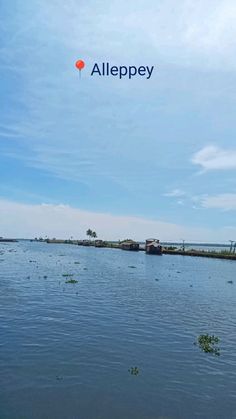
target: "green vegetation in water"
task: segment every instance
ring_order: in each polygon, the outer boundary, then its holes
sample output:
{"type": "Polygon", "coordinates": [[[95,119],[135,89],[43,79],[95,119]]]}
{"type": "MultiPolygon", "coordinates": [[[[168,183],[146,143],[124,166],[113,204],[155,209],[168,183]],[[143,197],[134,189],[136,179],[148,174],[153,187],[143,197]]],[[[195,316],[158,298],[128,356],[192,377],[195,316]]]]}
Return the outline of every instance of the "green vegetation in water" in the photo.
{"type": "Polygon", "coordinates": [[[234,283],[232,282],[234,281],[230,280],[228,281],[227,282],[227,283],[232,284],[234,283]]]}
{"type": "Polygon", "coordinates": [[[139,368],[137,367],[132,367],[127,371],[129,371],[131,375],[133,375],[137,376],[139,373],[139,368]]]}
{"type": "Polygon", "coordinates": [[[201,350],[206,353],[210,353],[216,356],[219,356],[220,354],[220,348],[213,346],[221,341],[220,340],[217,336],[207,334],[205,335],[199,335],[198,338],[198,345],[201,350]]]}
{"type": "Polygon", "coordinates": [[[73,277],[73,274],[71,274],[65,273],[67,274],[62,274],[63,277],[73,277]]]}
{"type": "Polygon", "coordinates": [[[74,279],[70,279],[64,282],[66,283],[69,284],[67,283],[74,284],[78,283],[78,281],[74,279]]]}
{"type": "Polygon", "coordinates": [[[133,269],[137,267],[133,265],[131,265],[127,267],[132,268],[133,268],[133,269]]]}
{"type": "Polygon", "coordinates": [[[80,262],[76,261],[75,260],[74,264],[80,264],[80,262]]]}

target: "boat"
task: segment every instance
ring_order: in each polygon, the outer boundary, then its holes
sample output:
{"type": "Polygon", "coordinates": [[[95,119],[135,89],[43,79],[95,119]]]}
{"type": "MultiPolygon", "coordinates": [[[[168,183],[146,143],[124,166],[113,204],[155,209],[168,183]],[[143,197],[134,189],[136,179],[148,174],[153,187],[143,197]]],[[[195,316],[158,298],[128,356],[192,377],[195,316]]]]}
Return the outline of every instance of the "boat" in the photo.
{"type": "Polygon", "coordinates": [[[120,243],[120,247],[122,250],[137,251],[139,250],[139,243],[132,240],[126,240],[120,243]]]}
{"type": "Polygon", "coordinates": [[[103,240],[95,240],[95,247],[99,247],[100,248],[105,247],[105,244],[103,240]]]}
{"type": "Polygon", "coordinates": [[[146,241],[145,250],[147,254],[163,255],[162,254],[162,246],[160,245],[160,241],[156,239],[147,239],[146,241]]]}

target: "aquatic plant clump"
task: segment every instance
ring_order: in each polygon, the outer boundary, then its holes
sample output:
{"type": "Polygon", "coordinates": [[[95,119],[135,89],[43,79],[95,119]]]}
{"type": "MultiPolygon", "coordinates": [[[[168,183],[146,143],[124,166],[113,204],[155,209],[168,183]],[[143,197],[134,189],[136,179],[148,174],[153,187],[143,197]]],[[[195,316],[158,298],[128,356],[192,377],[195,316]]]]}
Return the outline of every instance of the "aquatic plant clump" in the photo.
{"type": "Polygon", "coordinates": [[[201,350],[206,353],[210,353],[216,356],[219,356],[220,354],[220,348],[214,346],[220,342],[220,339],[216,336],[207,334],[205,335],[199,335],[198,338],[198,345],[201,350]]]}
{"type": "Polygon", "coordinates": [[[74,284],[78,283],[78,281],[74,279],[70,279],[64,282],[66,283],[69,284],[67,283],[74,284]]]}
{"type": "Polygon", "coordinates": [[[139,368],[137,367],[132,367],[127,371],[129,371],[131,375],[133,375],[137,376],[139,373],[139,368]]]}

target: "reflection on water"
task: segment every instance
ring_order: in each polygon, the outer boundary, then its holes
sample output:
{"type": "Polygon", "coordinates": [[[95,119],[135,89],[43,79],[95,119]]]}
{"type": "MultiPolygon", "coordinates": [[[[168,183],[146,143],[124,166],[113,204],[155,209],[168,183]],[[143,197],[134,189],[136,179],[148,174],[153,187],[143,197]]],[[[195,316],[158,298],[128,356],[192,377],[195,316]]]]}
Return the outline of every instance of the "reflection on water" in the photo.
{"type": "Polygon", "coordinates": [[[235,274],[235,261],[228,261],[165,255],[161,257],[112,249],[103,249],[41,243],[21,242],[0,246],[0,324],[1,330],[0,353],[1,376],[0,419],[160,419],[231,419],[236,418],[236,357],[235,353],[236,333],[235,327],[236,313],[235,303],[236,283],[230,284],[235,274]],[[203,353],[193,344],[197,336],[205,333],[215,334],[220,337],[221,357],[216,357],[203,353]],[[139,374],[131,374],[130,369],[137,367],[139,374]]]}

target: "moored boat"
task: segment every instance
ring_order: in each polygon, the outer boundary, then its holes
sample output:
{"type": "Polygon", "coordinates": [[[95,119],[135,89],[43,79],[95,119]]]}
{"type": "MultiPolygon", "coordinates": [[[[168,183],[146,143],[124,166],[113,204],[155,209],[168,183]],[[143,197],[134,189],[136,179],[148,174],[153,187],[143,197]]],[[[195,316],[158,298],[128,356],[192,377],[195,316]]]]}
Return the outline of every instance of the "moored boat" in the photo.
{"type": "Polygon", "coordinates": [[[138,251],[139,249],[139,243],[132,240],[126,240],[120,243],[120,248],[123,250],[138,251]]]}
{"type": "Polygon", "coordinates": [[[151,254],[162,255],[162,246],[160,245],[160,241],[156,239],[147,239],[146,241],[145,250],[147,254],[151,254]]]}

